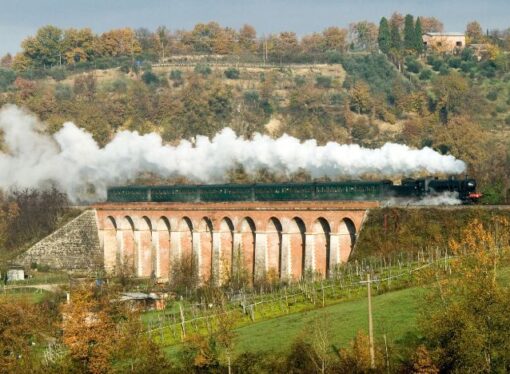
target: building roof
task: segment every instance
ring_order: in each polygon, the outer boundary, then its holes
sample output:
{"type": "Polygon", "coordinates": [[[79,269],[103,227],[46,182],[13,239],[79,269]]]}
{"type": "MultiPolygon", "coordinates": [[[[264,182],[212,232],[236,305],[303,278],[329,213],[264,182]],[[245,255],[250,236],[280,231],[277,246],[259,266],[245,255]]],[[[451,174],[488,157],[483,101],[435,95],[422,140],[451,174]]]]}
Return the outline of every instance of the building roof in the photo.
{"type": "Polygon", "coordinates": [[[423,34],[425,35],[434,36],[452,36],[461,37],[465,36],[465,34],[461,32],[427,32],[423,34]]]}

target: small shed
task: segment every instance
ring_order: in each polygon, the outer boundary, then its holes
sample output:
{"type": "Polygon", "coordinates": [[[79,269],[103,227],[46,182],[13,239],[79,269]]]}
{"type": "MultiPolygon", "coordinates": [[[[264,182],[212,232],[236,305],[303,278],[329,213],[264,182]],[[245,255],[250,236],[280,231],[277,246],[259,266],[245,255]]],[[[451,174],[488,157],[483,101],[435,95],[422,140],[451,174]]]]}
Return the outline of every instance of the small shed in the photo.
{"type": "Polygon", "coordinates": [[[145,310],[163,310],[166,305],[166,299],[165,295],[159,295],[155,293],[131,292],[125,292],[120,295],[119,302],[127,302],[134,306],[138,306],[145,310]]]}
{"type": "Polygon", "coordinates": [[[24,269],[22,266],[16,265],[13,265],[9,266],[6,274],[7,276],[7,280],[8,282],[13,281],[17,281],[24,280],[25,278],[25,274],[24,269]]]}

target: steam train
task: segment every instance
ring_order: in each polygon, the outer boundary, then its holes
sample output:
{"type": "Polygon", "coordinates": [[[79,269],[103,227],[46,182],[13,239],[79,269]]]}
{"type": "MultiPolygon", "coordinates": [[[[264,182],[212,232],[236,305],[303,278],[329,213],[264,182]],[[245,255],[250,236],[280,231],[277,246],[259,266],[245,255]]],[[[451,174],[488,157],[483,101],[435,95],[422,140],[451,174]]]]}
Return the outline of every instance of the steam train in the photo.
{"type": "Polygon", "coordinates": [[[430,196],[438,196],[444,193],[449,193],[457,198],[463,203],[467,204],[477,202],[481,196],[476,190],[476,179],[459,179],[451,177],[447,179],[428,178],[424,179],[403,179],[400,184],[394,184],[391,180],[373,181],[353,181],[331,182],[256,184],[230,184],[196,185],[146,186],[123,186],[107,188],[107,202],[224,202],[247,201],[296,201],[300,200],[343,201],[348,200],[352,201],[371,200],[383,201],[393,198],[414,199],[418,200],[430,196]]]}

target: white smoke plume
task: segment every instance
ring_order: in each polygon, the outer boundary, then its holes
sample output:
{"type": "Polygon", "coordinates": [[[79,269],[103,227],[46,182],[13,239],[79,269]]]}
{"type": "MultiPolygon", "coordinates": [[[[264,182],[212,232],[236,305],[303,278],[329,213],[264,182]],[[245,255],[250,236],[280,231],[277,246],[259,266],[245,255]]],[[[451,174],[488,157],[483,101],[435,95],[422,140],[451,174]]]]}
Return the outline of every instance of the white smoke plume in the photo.
{"type": "Polygon", "coordinates": [[[418,198],[401,198],[395,197],[391,198],[384,202],[383,206],[390,207],[401,206],[399,207],[410,206],[448,206],[459,205],[463,203],[459,198],[458,192],[447,191],[437,194],[433,194],[425,196],[418,198]]]}
{"type": "Polygon", "coordinates": [[[323,176],[357,178],[370,174],[386,178],[423,173],[459,174],[465,170],[465,163],[449,155],[442,155],[429,148],[417,150],[401,144],[388,143],[377,149],[369,149],[354,145],[346,145],[330,142],[321,147],[315,140],[300,141],[286,134],[276,140],[266,135],[257,134],[250,140],[238,136],[229,128],[225,128],[211,139],[197,135],[195,144],[183,139],[177,146],[165,145],[158,134],[140,135],[136,132],[120,131],[105,147],[100,148],[91,135],[71,122],[65,123],[61,129],[51,136],[43,133],[44,125],[33,115],[13,105],[6,105],[0,111],[0,129],[3,133],[4,153],[0,152],[0,188],[19,187],[40,187],[50,183],[55,184],[75,202],[94,201],[106,198],[106,187],[128,183],[146,171],[164,177],[184,176],[197,182],[208,183],[224,181],[227,171],[240,164],[249,174],[263,168],[273,172],[288,174],[304,169],[314,178],[323,176]],[[90,195],[91,185],[94,192],[90,195]]]}

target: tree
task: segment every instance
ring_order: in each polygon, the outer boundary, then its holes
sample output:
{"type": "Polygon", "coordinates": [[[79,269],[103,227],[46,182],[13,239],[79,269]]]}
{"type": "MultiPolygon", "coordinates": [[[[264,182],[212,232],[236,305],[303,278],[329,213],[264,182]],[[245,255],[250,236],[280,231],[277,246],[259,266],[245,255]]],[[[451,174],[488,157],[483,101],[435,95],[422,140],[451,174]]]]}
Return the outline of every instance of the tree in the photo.
{"type": "Polygon", "coordinates": [[[464,107],[469,104],[466,99],[469,92],[469,85],[465,78],[464,78],[459,74],[453,73],[445,76],[439,76],[433,83],[433,89],[437,99],[437,109],[440,116],[445,124],[448,122],[450,114],[459,114],[464,107]]]}
{"type": "Polygon", "coordinates": [[[156,30],[157,48],[160,57],[160,61],[164,61],[166,56],[167,49],[169,45],[169,30],[164,26],[159,26],[156,30]]]}
{"type": "Polygon", "coordinates": [[[443,32],[444,30],[444,26],[442,22],[436,18],[434,17],[422,17],[424,16],[420,17],[422,29],[424,33],[433,32],[443,32]]]}
{"type": "Polygon", "coordinates": [[[239,38],[238,42],[240,47],[242,51],[251,53],[255,52],[257,47],[256,38],[256,31],[254,27],[250,25],[246,24],[239,30],[239,38]]]}
{"type": "Polygon", "coordinates": [[[378,42],[379,48],[384,54],[388,54],[391,48],[391,38],[389,25],[387,19],[384,17],[382,17],[380,22],[379,29],[378,42]]]}
{"type": "Polygon", "coordinates": [[[61,29],[51,25],[47,25],[39,29],[34,37],[27,37],[22,43],[22,53],[32,61],[35,66],[40,67],[47,67],[56,65],[60,65],[65,62],[63,54],[63,32],[61,29]]]}
{"type": "Polygon", "coordinates": [[[337,27],[327,27],[322,33],[323,39],[323,43],[322,48],[324,52],[331,50],[334,50],[340,52],[345,52],[347,45],[347,41],[348,31],[345,29],[337,27]]]}
{"type": "Polygon", "coordinates": [[[71,303],[63,305],[62,310],[63,318],[62,322],[63,342],[68,347],[71,358],[79,371],[94,373],[102,373],[108,371],[111,367],[111,361],[117,346],[119,334],[113,318],[113,306],[104,293],[94,293],[92,289],[84,286],[71,291],[71,303]]]}
{"type": "Polygon", "coordinates": [[[403,30],[405,19],[403,15],[397,12],[394,12],[391,16],[389,21],[390,25],[396,27],[399,31],[399,32],[403,30]]]}
{"type": "Polygon", "coordinates": [[[499,267],[509,249],[510,222],[504,217],[496,216],[484,224],[476,219],[466,226],[459,241],[450,240],[449,249],[456,256],[456,260],[450,263],[450,270],[444,272],[436,268],[429,270],[431,288],[424,301],[426,305],[419,320],[419,325],[426,338],[426,343],[437,363],[441,372],[468,372],[489,373],[506,372],[510,358],[510,317],[508,313],[510,306],[510,288],[498,279],[499,267]]]}
{"type": "Polygon", "coordinates": [[[359,114],[365,113],[369,112],[369,110],[372,104],[371,95],[369,86],[365,82],[361,81],[356,81],[349,92],[351,108],[359,114]]]}
{"type": "Polygon", "coordinates": [[[281,32],[278,36],[274,41],[275,42],[271,50],[272,54],[279,59],[280,62],[284,61],[288,61],[297,53],[299,49],[299,45],[298,41],[297,36],[294,32],[281,32]]]}
{"type": "Polygon", "coordinates": [[[470,43],[479,43],[482,41],[483,37],[483,31],[481,25],[476,21],[472,21],[467,24],[465,33],[468,38],[470,43]]]}
{"type": "Polygon", "coordinates": [[[130,28],[124,28],[120,29],[114,29],[106,32],[101,35],[98,40],[98,49],[102,55],[115,57],[122,56],[133,56],[141,52],[141,48],[134,31],[130,28]]]}
{"type": "Polygon", "coordinates": [[[415,37],[415,43],[414,48],[419,55],[423,53],[424,48],[423,39],[422,23],[420,17],[418,17],[415,24],[415,33],[414,31],[415,37]]]}
{"type": "Polygon", "coordinates": [[[361,22],[354,23],[350,25],[350,32],[355,48],[363,50],[372,51],[376,49],[377,43],[378,33],[378,29],[376,25],[370,22],[366,21],[359,21],[361,22]]]}
{"type": "Polygon", "coordinates": [[[46,312],[43,308],[25,301],[15,299],[3,296],[0,302],[0,350],[2,353],[0,356],[0,371],[5,373],[26,372],[33,372],[39,368],[39,360],[35,358],[35,354],[39,348],[45,336],[48,337],[48,329],[51,325],[43,317],[46,312]]]}
{"type": "Polygon", "coordinates": [[[400,52],[402,48],[402,42],[400,32],[397,26],[393,24],[392,24],[390,28],[391,45],[391,49],[393,53],[398,52],[400,52]]]}
{"type": "Polygon", "coordinates": [[[66,63],[71,64],[82,61],[88,61],[93,58],[95,51],[95,45],[96,41],[91,29],[87,28],[81,29],[75,29],[72,28],[65,30],[62,43],[62,48],[66,63]]]}
{"type": "Polygon", "coordinates": [[[404,48],[408,51],[414,51],[416,46],[416,41],[414,19],[412,15],[408,14],[405,16],[404,33],[404,48]]]}

